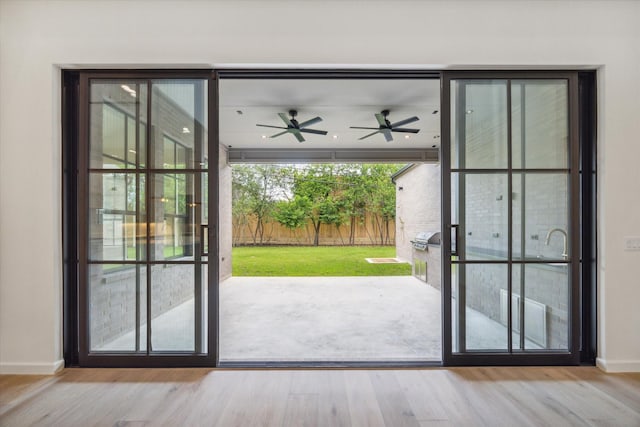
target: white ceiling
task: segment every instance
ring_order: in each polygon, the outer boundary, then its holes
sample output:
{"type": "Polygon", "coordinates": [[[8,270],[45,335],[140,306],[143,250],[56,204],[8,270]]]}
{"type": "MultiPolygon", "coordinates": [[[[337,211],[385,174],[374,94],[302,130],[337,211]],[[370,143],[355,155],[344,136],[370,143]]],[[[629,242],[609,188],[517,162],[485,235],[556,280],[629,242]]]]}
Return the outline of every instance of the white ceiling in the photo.
{"type": "Polygon", "coordinates": [[[227,78],[219,80],[220,142],[226,146],[235,149],[372,149],[422,149],[440,145],[440,84],[438,79],[240,79],[227,78]],[[304,134],[306,141],[300,144],[292,134],[286,134],[276,138],[268,138],[280,130],[257,127],[257,123],[276,126],[285,126],[277,114],[282,112],[287,114],[292,108],[298,111],[297,121],[301,123],[319,115],[323,120],[309,128],[328,131],[327,136],[304,134]],[[392,123],[414,116],[421,119],[404,127],[421,129],[419,133],[413,134],[407,140],[404,133],[393,133],[393,141],[387,142],[381,133],[361,141],[357,139],[373,131],[350,129],[349,126],[378,127],[374,114],[385,109],[391,110],[387,119],[392,123]]]}

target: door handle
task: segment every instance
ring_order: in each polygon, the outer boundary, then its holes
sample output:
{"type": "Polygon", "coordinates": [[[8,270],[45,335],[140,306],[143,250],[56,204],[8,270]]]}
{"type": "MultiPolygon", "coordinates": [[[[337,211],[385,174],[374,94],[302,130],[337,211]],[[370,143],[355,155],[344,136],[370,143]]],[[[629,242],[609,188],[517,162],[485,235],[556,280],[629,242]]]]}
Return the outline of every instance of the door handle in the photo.
{"type": "Polygon", "coordinates": [[[459,256],[458,247],[458,236],[459,224],[453,224],[449,227],[451,227],[451,256],[455,256],[457,257],[459,256]]]}
{"type": "Polygon", "coordinates": [[[200,255],[203,256],[208,256],[208,227],[209,229],[208,224],[201,224],[200,227],[200,255]]]}

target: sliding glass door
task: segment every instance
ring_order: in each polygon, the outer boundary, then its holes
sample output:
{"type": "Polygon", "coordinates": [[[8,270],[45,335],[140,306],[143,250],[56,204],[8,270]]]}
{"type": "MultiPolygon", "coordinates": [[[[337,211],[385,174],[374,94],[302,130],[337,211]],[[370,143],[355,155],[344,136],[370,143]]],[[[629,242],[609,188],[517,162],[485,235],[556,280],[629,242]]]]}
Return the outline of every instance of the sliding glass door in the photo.
{"type": "Polygon", "coordinates": [[[208,328],[211,287],[217,268],[211,269],[206,244],[215,223],[210,207],[209,163],[217,166],[217,150],[209,150],[208,107],[209,79],[205,77],[174,75],[157,78],[141,75],[111,77],[99,74],[81,75],[80,87],[81,113],[80,125],[78,218],[79,222],[79,240],[80,363],[87,366],[213,365],[215,342],[208,328]]]}
{"type": "MultiPolygon", "coordinates": [[[[229,227],[218,233],[219,200],[228,177],[219,171],[217,72],[213,71],[70,71],[65,93],[65,185],[65,242],[69,248],[65,276],[65,354],[72,353],[71,363],[86,366],[215,366],[218,360],[218,293],[219,267],[230,255],[229,227]],[[228,246],[220,256],[219,241],[228,246]]],[[[441,106],[429,111],[441,114],[442,222],[443,365],[503,364],[577,364],[582,356],[589,362],[595,353],[595,229],[594,74],[573,72],[441,72],[441,106]]],[[[268,155],[296,158],[292,152],[263,150],[268,155]]],[[[229,156],[245,156],[236,144],[229,156]]],[[[243,111],[232,108],[230,117],[240,116],[243,111]]]]}
{"type": "Polygon", "coordinates": [[[577,363],[579,354],[579,276],[580,260],[579,169],[576,110],[577,76],[573,73],[506,74],[494,73],[445,73],[443,100],[443,191],[445,323],[444,360],[447,365],[504,363],[508,364],[577,363]]]}

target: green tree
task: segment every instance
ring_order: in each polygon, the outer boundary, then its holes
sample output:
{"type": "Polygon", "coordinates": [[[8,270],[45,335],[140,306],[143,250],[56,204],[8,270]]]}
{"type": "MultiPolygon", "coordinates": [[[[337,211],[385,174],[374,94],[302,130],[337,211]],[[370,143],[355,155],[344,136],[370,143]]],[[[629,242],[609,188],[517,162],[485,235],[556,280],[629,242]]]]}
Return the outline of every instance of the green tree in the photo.
{"type": "Polygon", "coordinates": [[[354,165],[344,165],[342,172],[342,178],[343,186],[342,197],[343,211],[349,226],[349,237],[348,242],[351,246],[355,244],[355,235],[357,224],[363,224],[366,218],[366,214],[368,194],[371,190],[367,180],[367,176],[362,173],[363,165],[358,164],[354,165]]]}
{"type": "Polygon", "coordinates": [[[278,201],[273,212],[273,218],[282,225],[291,230],[302,228],[308,223],[308,213],[310,209],[310,203],[306,198],[300,197],[293,197],[293,199],[289,200],[278,201]]]}
{"type": "Polygon", "coordinates": [[[240,166],[234,167],[233,211],[234,225],[256,223],[251,231],[254,244],[264,243],[265,223],[274,220],[291,230],[302,228],[309,224],[313,231],[312,244],[319,246],[322,224],[335,226],[343,243],[340,226],[350,223],[349,244],[355,244],[355,228],[369,218],[375,231],[370,237],[372,243],[391,244],[390,222],[395,218],[395,188],[390,178],[402,165],[382,164],[315,164],[302,167],[285,167],[258,165],[240,166]]]}
{"type": "Polygon", "coordinates": [[[288,201],[279,203],[273,218],[289,229],[300,228],[308,222],[312,224],[313,234],[313,245],[318,247],[322,224],[337,226],[338,231],[341,225],[345,223],[344,205],[341,199],[340,184],[339,168],[332,164],[323,164],[294,168],[293,173],[292,197],[288,201]]]}
{"type": "Polygon", "coordinates": [[[368,165],[362,165],[362,172],[366,196],[366,209],[371,219],[374,228],[380,240],[380,244],[390,244],[390,222],[395,219],[395,187],[391,181],[390,176],[399,169],[402,165],[388,164],[372,164],[368,165]]]}
{"type": "Polygon", "coordinates": [[[318,165],[310,165],[306,167],[296,169],[293,176],[293,192],[294,198],[301,198],[307,201],[306,205],[306,217],[311,222],[314,232],[313,245],[318,247],[321,226],[325,217],[323,214],[330,210],[327,199],[329,195],[333,192],[336,186],[334,174],[334,166],[331,164],[322,164],[318,165]]]}
{"type": "Polygon", "coordinates": [[[344,201],[341,196],[342,193],[339,190],[339,182],[334,190],[333,194],[331,194],[323,201],[318,205],[319,221],[322,223],[329,225],[334,225],[339,236],[344,245],[344,241],[340,232],[340,227],[347,222],[347,217],[345,211],[345,206],[344,201]]]}
{"type": "Polygon", "coordinates": [[[241,232],[243,228],[249,224],[249,219],[251,215],[251,203],[250,198],[244,184],[242,175],[245,171],[238,170],[234,167],[232,174],[233,174],[232,194],[232,219],[233,237],[236,242],[241,238],[241,232]]]}
{"type": "Polygon", "coordinates": [[[265,224],[269,222],[276,202],[281,197],[285,187],[284,183],[288,174],[284,169],[274,165],[243,165],[234,167],[232,173],[232,211],[235,224],[249,225],[253,219],[254,226],[250,230],[252,238],[254,244],[263,244],[265,237],[265,224]]]}

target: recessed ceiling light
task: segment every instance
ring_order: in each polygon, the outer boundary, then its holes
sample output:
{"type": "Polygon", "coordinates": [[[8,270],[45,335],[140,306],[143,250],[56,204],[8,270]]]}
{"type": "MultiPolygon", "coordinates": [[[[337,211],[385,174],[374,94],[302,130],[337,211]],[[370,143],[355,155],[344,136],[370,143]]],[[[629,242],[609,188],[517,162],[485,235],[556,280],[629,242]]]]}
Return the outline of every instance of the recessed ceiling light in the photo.
{"type": "Polygon", "coordinates": [[[182,132],[184,134],[189,134],[190,132],[189,128],[185,127],[183,127],[182,132]]]}
{"type": "Polygon", "coordinates": [[[466,114],[471,114],[475,111],[472,109],[470,109],[466,111],[466,114]]]}
{"type": "Polygon", "coordinates": [[[338,137],[339,136],[334,134],[333,137],[333,139],[337,139],[338,137]]]}
{"type": "Polygon", "coordinates": [[[136,91],[132,89],[127,85],[121,85],[121,88],[125,91],[129,93],[132,97],[136,97],[136,91]]]}
{"type": "Polygon", "coordinates": [[[262,139],[266,139],[268,137],[266,135],[262,135],[261,137],[262,139]]]}
{"type": "Polygon", "coordinates": [[[134,154],[136,154],[136,150],[130,149],[129,148],[128,152],[134,154]]]}
{"type": "Polygon", "coordinates": [[[405,135],[405,139],[409,139],[410,137],[410,135],[405,135]]]}

